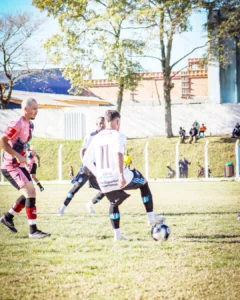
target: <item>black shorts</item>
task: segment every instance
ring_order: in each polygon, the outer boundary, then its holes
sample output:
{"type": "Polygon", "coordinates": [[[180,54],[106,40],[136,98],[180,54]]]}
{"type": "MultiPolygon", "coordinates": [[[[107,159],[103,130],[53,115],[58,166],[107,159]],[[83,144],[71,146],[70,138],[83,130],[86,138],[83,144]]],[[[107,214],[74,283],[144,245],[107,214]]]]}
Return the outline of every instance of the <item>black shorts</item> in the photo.
{"type": "Polygon", "coordinates": [[[3,175],[15,188],[19,190],[24,187],[27,183],[32,181],[31,177],[29,173],[25,168],[21,167],[14,167],[6,169],[1,169],[1,171],[3,175]]]}
{"type": "Polygon", "coordinates": [[[130,171],[133,172],[133,177],[131,181],[128,185],[123,188],[123,190],[128,190],[137,189],[143,186],[145,182],[145,178],[143,176],[138,170],[134,169],[130,171]]]}
{"type": "Polygon", "coordinates": [[[30,174],[32,174],[36,175],[37,168],[37,164],[35,163],[33,163],[32,170],[31,168],[30,174]]]}
{"type": "Polygon", "coordinates": [[[120,205],[123,201],[129,197],[130,195],[125,192],[125,190],[129,190],[138,189],[142,187],[145,183],[145,179],[141,173],[138,170],[134,169],[130,171],[133,172],[133,177],[130,183],[122,189],[120,190],[116,190],[109,192],[105,194],[108,199],[111,203],[112,204],[116,205],[120,205]]]}

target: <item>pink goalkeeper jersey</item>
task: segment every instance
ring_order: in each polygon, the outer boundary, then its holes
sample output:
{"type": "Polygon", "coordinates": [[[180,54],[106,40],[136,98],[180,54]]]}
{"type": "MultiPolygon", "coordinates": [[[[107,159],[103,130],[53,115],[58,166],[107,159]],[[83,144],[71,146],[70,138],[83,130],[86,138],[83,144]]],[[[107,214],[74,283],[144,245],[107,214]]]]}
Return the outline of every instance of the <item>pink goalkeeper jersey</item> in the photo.
{"type": "MultiPolygon", "coordinates": [[[[19,153],[23,156],[25,156],[26,146],[27,142],[31,139],[32,136],[33,124],[32,122],[27,122],[22,115],[15,120],[10,122],[9,126],[7,128],[3,134],[3,136],[5,136],[9,139],[8,143],[15,151],[19,153]]],[[[13,161],[14,157],[5,151],[3,153],[3,159],[1,167],[2,169],[6,169],[8,167],[12,167],[13,165],[13,161]]],[[[26,165],[24,164],[20,164],[19,167],[23,167],[26,165]]]]}

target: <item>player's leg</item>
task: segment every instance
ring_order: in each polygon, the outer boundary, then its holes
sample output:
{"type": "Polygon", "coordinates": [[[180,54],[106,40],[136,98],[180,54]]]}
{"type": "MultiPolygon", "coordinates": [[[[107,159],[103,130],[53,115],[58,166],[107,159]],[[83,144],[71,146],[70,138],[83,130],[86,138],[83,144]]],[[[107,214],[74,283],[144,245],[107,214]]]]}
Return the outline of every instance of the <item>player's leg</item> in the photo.
{"type": "MultiPolygon", "coordinates": [[[[4,225],[8,227],[8,229],[12,231],[13,232],[17,232],[17,229],[15,228],[13,220],[15,215],[17,215],[17,213],[20,213],[25,206],[25,203],[26,199],[24,195],[21,195],[16,201],[14,205],[11,207],[9,211],[2,216],[0,220],[4,225]]],[[[17,170],[13,169],[3,169],[1,171],[3,175],[13,186],[19,190],[20,189],[17,183],[14,179],[17,173],[18,174],[17,170]],[[15,172],[12,171],[14,170],[15,172]]]]}
{"type": "Polygon", "coordinates": [[[91,214],[95,214],[95,210],[93,209],[93,205],[99,203],[104,197],[106,195],[100,192],[96,194],[93,199],[86,203],[86,208],[87,208],[89,213],[91,214]]]}
{"type": "Polygon", "coordinates": [[[81,174],[78,178],[78,181],[75,182],[73,187],[72,188],[68,193],[67,196],[64,201],[60,209],[59,210],[57,215],[60,216],[62,216],[66,208],[69,204],[73,198],[75,194],[79,191],[88,180],[89,176],[85,174],[81,174]]]}
{"type": "MultiPolygon", "coordinates": [[[[103,199],[105,195],[99,191],[98,193],[93,199],[86,203],[86,208],[87,208],[89,213],[91,214],[95,214],[95,210],[93,209],[93,205],[98,203],[103,199]]],[[[89,181],[90,187],[95,189],[100,190],[99,186],[95,177],[96,176],[91,175],[89,178],[89,181]]]]}
{"type": "Polygon", "coordinates": [[[35,162],[33,165],[30,173],[32,178],[34,181],[38,186],[41,192],[42,191],[44,190],[44,188],[41,184],[39,180],[37,179],[36,174],[37,169],[37,165],[35,162]]]}
{"type": "Polygon", "coordinates": [[[18,213],[25,207],[29,225],[30,227],[30,231],[29,238],[41,238],[51,235],[40,231],[37,229],[36,222],[37,215],[36,210],[36,193],[32,182],[31,177],[27,170],[24,168],[17,167],[15,168],[10,168],[7,170],[2,170],[3,175],[5,176],[14,187],[21,191],[22,195],[23,196],[19,197],[14,205],[7,214],[6,214],[1,218],[1,222],[9,228],[12,232],[18,232],[14,226],[13,221],[14,216],[18,213]],[[11,222],[13,227],[10,228],[3,220],[4,216],[10,224],[11,222]]]}
{"type": "Polygon", "coordinates": [[[109,213],[110,220],[113,230],[114,234],[114,238],[115,242],[117,240],[125,239],[124,238],[121,233],[120,228],[120,217],[119,204],[120,206],[122,202],[130,196],[130,195],[126,193],[122,190],[118,190],[120,191],[113,191],[106,194],[106,196],[110,202],[109,213]]]}
{"type": "Polygon", "coordinates": [[[26,214],[28,219],[28,223],[30,228],[29,238],[34,239],[38,239],[46,237],[51,235],[51,234],[43,232],[37,228],[36,222],[37,218],[36,198],[36,192],[32,181],[30,181],[24,185],[22,189],[21,189],[26,199],[25,207],[26,209],[26,214]]]}
{"type": "Polygon", "coordinates": [[[152,194],[147,181],[139,171],[135,169],[132,170],[133,174],[133,178],[131,182],[124,188],[124,190],[139,189],[140,189],[141,193],[142,202],[143,202],[147,215],[148,219],[149,224],[158,224],[164,222],[166,218],[164,216],[160,216],[155,214],[153,208],[153,199],[152,194]]]}

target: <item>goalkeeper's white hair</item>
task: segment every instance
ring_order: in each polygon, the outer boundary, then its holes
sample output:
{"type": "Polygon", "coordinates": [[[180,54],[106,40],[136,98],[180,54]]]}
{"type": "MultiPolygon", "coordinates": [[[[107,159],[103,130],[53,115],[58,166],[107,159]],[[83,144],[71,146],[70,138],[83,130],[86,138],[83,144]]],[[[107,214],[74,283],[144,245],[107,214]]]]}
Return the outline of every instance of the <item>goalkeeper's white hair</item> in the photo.
{"type": "Polygon", "coordinates": [[[34,98],[27,98],[23,100],[21,106],[23,108],[27,107],[31,107],[34,102],[38,103],[37,102],[34,98]]]}

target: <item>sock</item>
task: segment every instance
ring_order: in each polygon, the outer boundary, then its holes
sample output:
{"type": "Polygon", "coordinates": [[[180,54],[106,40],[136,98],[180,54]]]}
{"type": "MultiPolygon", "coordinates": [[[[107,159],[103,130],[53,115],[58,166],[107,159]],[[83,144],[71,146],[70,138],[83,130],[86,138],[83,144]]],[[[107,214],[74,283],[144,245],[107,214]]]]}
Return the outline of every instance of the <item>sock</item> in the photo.
{"type": "Polygon", "coordinates": [[[155,214],[153,213],[155,212],[148,212],[147,215],[149,220],[152,220],[153,219],[155,214]]]}
{"type": "Polygon", "coordinates": [[[61,212],[64,212],[67,206],[63,204],[62,205],[60,209],[61,212]]]}
{"type": "Polygon", "coordinates": [[[16,201],[12,208],[9,211],[10,214],[15,215],[16,213],[20,213],[25,206],[26,200],[26,199],[22,194],[16,201]]]}
{"type": "Polygon", "coordinates": [[[110,204],[109,213],[111,224],[114,230],[115,229],[119,229],[120,227],[120,214],[118,206],[116,207],[114,207],[114,206],[110,204]]]}
{"type": "Polygon", "coordinates": [[[122,236],[120,230],[120,228],[116,229],[113,229],[114,233],[114,237],[119,238],[122,236]]]}
{"type": "Polygon", "coordinates": [[[92,205],[93,204],[95,204],[99,202],[99,200],[100,202],[103,197],[104,199],[105,194],[104,194],[100,192],[91,200],[92,205]]]}
{"type": "Polygon", "coordinates": [[[78,182],[76,182],[73,187],[69,192],[64,202],[64,205],[67,206],[68,206],[68,205],[74,196],[85,183],[86,181],[80,183],[78,182]]]}
{"type": "Polygon", "coordinates": [[[140,189],[141,193],[142,201],[145,207],[147,213],[153,211],[153,202],[152,195],[150,189],[148,185],[148,183],[145,183],[140,189]]]}
{"type": "Polygon", "coordinates": [[[36,230],[36,225],[37,213],[35,204],[36,200],[36,198],[26,198],[26,212],[28,220],[28,221],[30,227],[30,233],[32,233],[31,231],[35,231],[36,230]],[[35,226],[33,226],[34,224],[35,226]]]}

